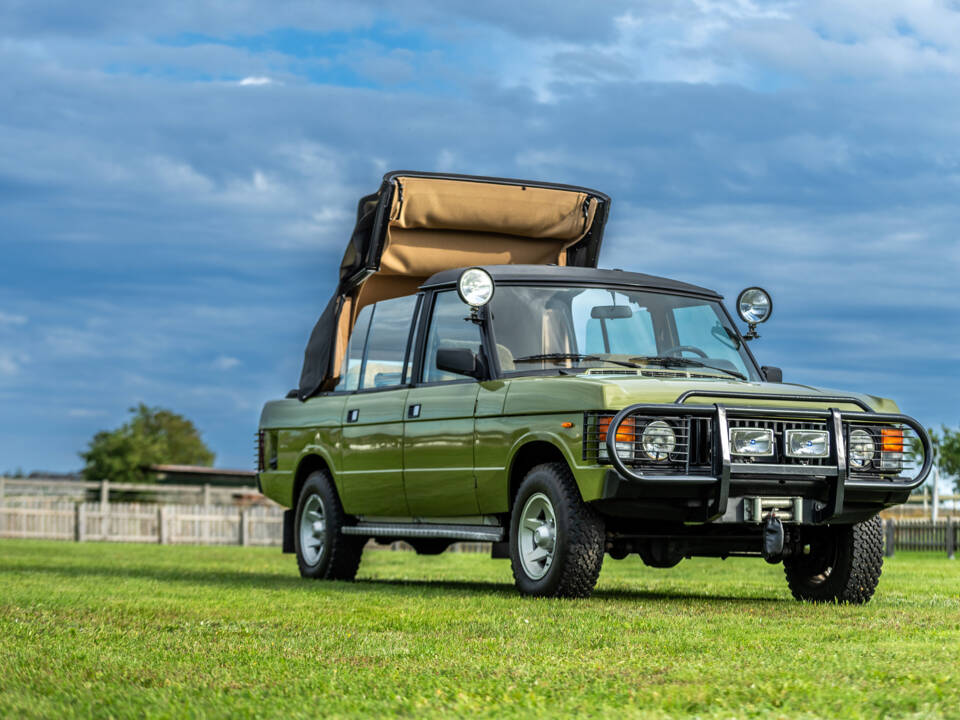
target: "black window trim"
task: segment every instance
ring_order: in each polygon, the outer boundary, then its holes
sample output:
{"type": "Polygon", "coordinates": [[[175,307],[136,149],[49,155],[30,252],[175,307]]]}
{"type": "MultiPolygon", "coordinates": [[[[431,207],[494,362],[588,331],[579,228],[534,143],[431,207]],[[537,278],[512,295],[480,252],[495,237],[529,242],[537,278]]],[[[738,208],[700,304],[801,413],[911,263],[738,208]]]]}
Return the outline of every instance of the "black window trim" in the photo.
{"type": "MultiPolygon", "coordinates": [[[[408,380],[399,384],[382,387],[375,387],[365,388],[361,387],[366,367],[369,336],[372,328],[378,302],[371,306],[371,317],[363,341],[363,353],[360,374],[358,380],[358,388],[353,390],[333,390],[321,395],[350,395],[392,391],[411,388],[412,383],[408,380]]],[[[408,333],[404,355],[404,373],[420,320],[420,312],[425,294],[422,290],[416,294],[416,301],[408,333]]],[[[412,297],[407,295],[402,297],[412,297]]]]}
{"type": "MultiPolygon", "coordinates": [[[[441,293],[450,292],[456,293],[456,289],[442,288],[429,290],[429,296],[423,304],[424,308],[430,307],[428,311],[421,314],[420,323],[417,340],[415,363],[413,375],[414,382],[409,386],[413,388],[444,386],[459,384],[479,383],[481,379],[468,377],[452,380],[426,382],[422,380],[425,362],[426,342],[438,298],[441,293]]],[[[489,321],[485,318],[484,322],[481,326],[481,346],[486,349],[488,333],[484,331],[489,321]]],[[[495,377],[494,373],[489,371],[488,376],[495,377]]]]}

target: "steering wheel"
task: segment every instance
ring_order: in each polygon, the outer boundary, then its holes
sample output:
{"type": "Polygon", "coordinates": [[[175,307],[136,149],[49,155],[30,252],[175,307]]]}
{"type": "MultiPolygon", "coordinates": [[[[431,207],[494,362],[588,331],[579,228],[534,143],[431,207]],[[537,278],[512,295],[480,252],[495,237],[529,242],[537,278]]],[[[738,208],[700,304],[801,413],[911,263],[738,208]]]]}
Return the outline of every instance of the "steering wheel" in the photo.
{"type": "Polygon", "coordinates": [[[696,346],[686,345],[678,345],[662,351],[662,355],[669,356],[681,357],[681,353],[685,351],[691,352],[703,358],[707,358],[709,357],[706,352],[696,346]]]}

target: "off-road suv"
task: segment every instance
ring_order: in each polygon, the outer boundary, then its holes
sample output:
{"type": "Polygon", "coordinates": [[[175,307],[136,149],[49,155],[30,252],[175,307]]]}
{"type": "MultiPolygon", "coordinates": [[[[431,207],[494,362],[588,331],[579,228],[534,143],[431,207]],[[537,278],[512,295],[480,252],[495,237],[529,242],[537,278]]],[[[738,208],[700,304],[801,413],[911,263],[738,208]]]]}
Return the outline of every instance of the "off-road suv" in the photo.
{"type": "Polygon", "coordinates": [[[498,179],[405,172],[387,174],[378,193],[363,198],[336,289],[308,344],[300,387],[263,409],[259,433],[259,480],[263,493],[285,506],[284,551],[295,552],[303,577],[353,579],[366,541],[406,540],[419,554],[439,554],[455,541],[489,541],[495,557],[510,557],[516,585],[526,595],[582,597],[592,592],[605,554],[618,559],[637,552],[646,564],[666,569],[691,556],[754,556],[783,564],[794,597],[815,601],[866,602],[875,590],[883,561],[879,510],[904,501],[930,471],[929,441],[922,427],[887,399],[783,383],[779,369],[759,366],[747,344],[773,307],[764,290],[750,287],[739,296],[736,310],[749,329],[741,334],[716,292],[673,280],[595,267],[610,198],[585,188],[498,179]]]}

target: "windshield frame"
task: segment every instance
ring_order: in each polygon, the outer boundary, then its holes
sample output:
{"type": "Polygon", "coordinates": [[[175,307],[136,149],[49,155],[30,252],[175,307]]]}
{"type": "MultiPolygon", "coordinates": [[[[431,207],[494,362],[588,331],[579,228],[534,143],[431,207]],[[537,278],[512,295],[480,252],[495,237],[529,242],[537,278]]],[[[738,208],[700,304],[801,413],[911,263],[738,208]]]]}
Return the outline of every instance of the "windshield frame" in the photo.
{"type": "MultiPolygon", "coordinates": [[[[528,279],[496,283],[500,287],[551,287],[561,289],[598,289],[619,292],[641,292],[651,294],[697,299],[718,307],[728,325],[736,334],[743,352],[743,359],[749,372],[745,381],[726,373],[718,368],[712,368],[708,365],[702,368],[687,368],[691,371],[699,370],[716,372],[716,378],[737,382],[762,382],[764,376],[760,365],[724,302],[723,297],[712,293],[700,293],[648,287],[629,283],[594,282],[582,281],[567,283],[553,279],[528,279]]],[[[505,371],[501,368],[496,348],[495,331],[489,305],[483,308],[483,322],[484,348],[492,378],[503,379],[527,376],[579,375],[592,368],[557,366],[553,368],[534,367],[505,371]]],[[[596,356],[604,353],[588,353],[596,356]]],[[[650,363],[653,368],[657,363],[650,363]]],[[[616,367],[611,363],[610,368],[616,367]]]]}

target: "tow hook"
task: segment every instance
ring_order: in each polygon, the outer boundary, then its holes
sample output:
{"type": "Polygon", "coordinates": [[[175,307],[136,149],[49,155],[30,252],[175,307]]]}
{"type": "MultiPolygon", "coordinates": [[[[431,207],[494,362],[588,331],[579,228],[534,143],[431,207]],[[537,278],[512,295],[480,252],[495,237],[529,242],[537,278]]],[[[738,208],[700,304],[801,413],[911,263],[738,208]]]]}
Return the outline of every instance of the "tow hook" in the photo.
{"type": "Polygon", "coordinates": [[[774,510],[764,519],[762,533],[762,554],[765,560],[769,563],[774,564],[778,562],[782,559],[784,548],[784,533],[783,524],[777,516],[774,510]]]}

